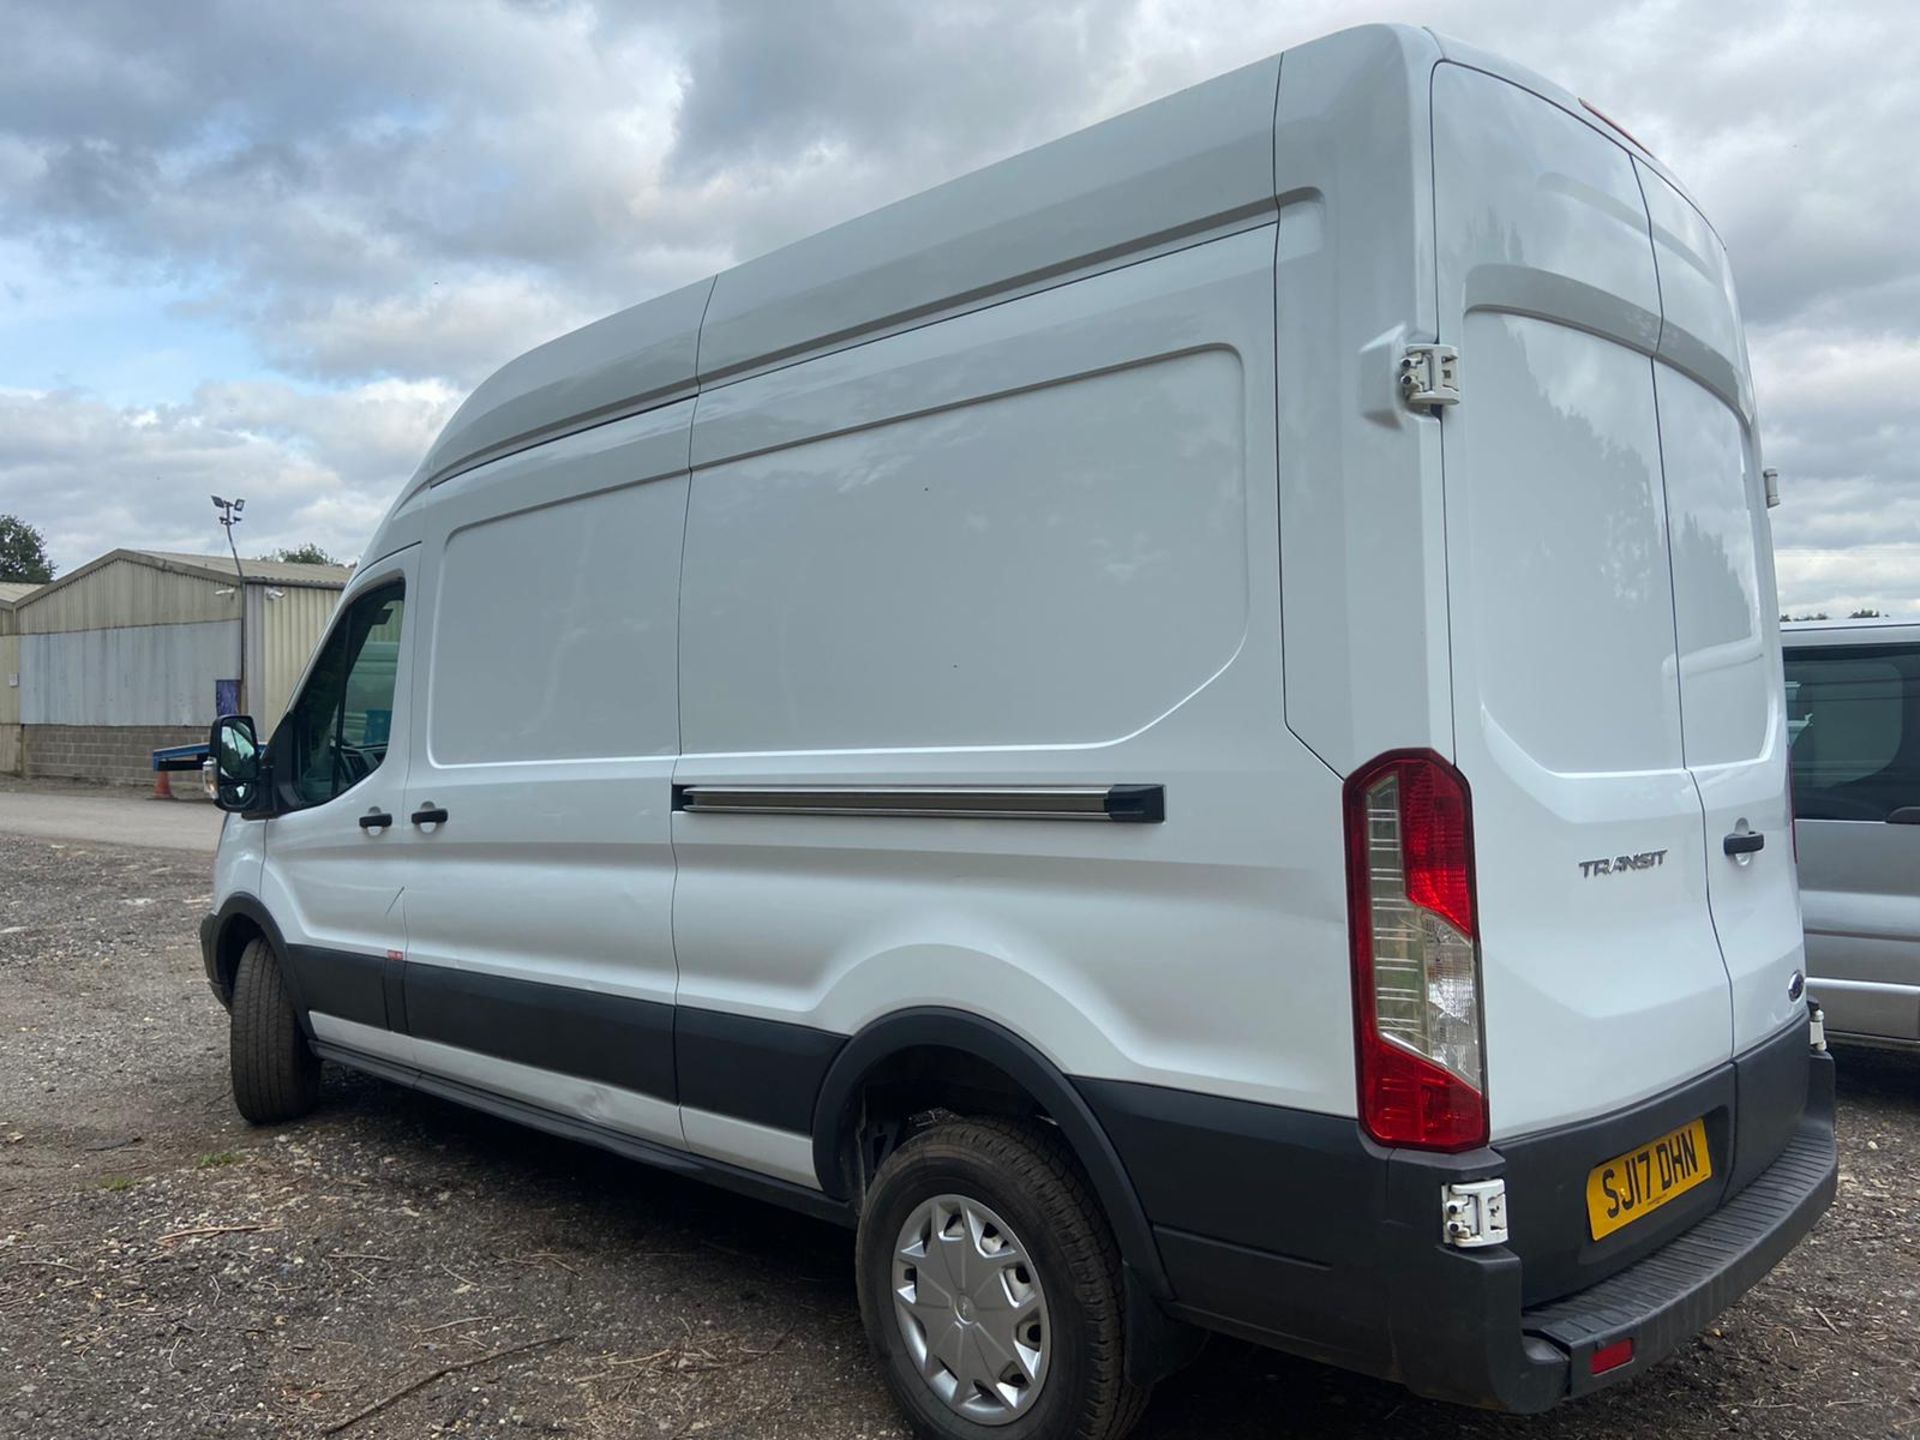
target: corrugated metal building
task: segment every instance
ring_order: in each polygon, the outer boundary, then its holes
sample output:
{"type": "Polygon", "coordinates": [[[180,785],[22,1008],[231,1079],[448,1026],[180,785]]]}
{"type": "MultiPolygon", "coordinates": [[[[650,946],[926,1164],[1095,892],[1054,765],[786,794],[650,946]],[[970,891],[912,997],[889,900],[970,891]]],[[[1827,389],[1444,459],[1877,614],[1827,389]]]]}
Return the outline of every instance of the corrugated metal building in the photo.
{"type": "Polygon", "coordinates": [[[0,582],[0,773],[17,773],[20,768],[20,702],[19,645],[15,612],[17,604],[39,587],[33,583],[0,582]]]}
{"type": "Polygon", "coordinates": [[[29,774],[145,783],[152,749],[201,741],[224,703],[253,714],[265,734],[276,724],[350,574],[350,568],[244,560],[245,586],[238,586],[231,559],[127,549],[112,551],[16,601],[19,745],[15,768],[29,774]]]}

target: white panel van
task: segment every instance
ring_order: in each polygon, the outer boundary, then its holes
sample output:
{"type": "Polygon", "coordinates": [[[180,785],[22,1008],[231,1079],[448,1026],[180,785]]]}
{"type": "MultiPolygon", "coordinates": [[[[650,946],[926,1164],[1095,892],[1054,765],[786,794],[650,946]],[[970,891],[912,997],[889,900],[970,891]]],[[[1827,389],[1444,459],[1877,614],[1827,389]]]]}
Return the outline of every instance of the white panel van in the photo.
{"type": "Polygon", "coordinates": [[[1649,1369],[1760,1277],[1812,1226],[1835,1190],[1831,1067],[1810,1025],[1790,831],[1781,651],[1748,366],[1724,247],[1675,180],[1625,133],[1542,79],[1421,30],[1374,26],[1304,45],[601,321],[511,362],[461,407],[373,539],[284,722],[270,738],[233,716],[214,732],[226,826],[203,950],[214,992],[232,1009],[234,1096],[250,1120],[288,1121],[313,1104],[321,1057],[857,1227],[860,1305],[889,1386],[922,1434],[1117,1437],[1206,1331],[1224,1331],[1469,1404],[1531,1412],[1649,1369]]]}

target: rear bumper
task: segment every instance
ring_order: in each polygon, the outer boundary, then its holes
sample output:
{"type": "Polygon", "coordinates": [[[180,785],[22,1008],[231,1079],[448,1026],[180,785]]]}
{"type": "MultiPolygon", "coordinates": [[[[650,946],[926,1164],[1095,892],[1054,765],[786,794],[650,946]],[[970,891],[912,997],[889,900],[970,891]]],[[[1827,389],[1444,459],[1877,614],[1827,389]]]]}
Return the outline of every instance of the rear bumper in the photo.
{"type": "Polygon", "coordinates": [[[1807,1051],[1803,1025],[1713,1074],[1631,1111],[1499,1149],[1438,1157],[1375,1146],[1348,1120],[1113,1082],[1080,1082],[1140,1192],[1174,1293],[1163,1307],[1185,1321],[1401,1383],[1425,1397],[1525,1413],[1642,1373],[1694,1335],[1770,1270],[1807,1232],[1832,1200],[1836,1181],[1831,1060],[1807,1051]],[[1569,1224],[1591,1166],[1697,1116],[1710,1117],[1716,1182],[1598,1244],[1569,1224]],[[1440,1191],[1449,1182],[1497,1177],[1507,1180],[1512,1243],[1473,1251],[1449,1247],[1441,1239],[1440,1191]],[[1593,1351],[1630,1338],[1632,1361],[1595,1377],[1589,1367],[1593,1351]]]}
{"type": "MultiPolygon", "coordinates": [[[[1807,1232],[1832,1202],[1836,1187],[1832,1061],[1823,1055],[1812,1060],[1819,1077],[1810,1087],[1809,1106],[1785,1150],[1760,1176],[1705,1219],[1644,1260],[1580,1293],[1523,1313],[1520,1324],[1525,1335],[1547,1341],[1557,1353],[1546,1388],[1551,1399],[1579,1395],[1648,1366],[1676,1350],[1766,1275],[1807,1232]],[[1630,1365],[1596,1378],[1588,1372],[1593,1351],[1626,1337],[1634,1340],[1634,1358],[1630,1365]]],[[[1530,1375],[1519,1388],[1533,1389],[1530,1375]]]]}

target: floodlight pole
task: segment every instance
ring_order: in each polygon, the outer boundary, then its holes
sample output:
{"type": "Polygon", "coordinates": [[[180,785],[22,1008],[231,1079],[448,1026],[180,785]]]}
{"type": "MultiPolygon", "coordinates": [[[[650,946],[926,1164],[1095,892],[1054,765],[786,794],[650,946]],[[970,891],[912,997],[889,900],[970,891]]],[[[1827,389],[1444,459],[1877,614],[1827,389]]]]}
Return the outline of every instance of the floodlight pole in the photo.
{"type": "Polygon", "coordinates": [[[224,527],[235,567],[237,580],[236,592],[240,603],[240,649],[236,701],[237,709],[244,714],[247,710],[246,681],[246,579],[233,534],[233,527],[242,521],[243,499],[226,500],[216,495],[211,498],[220,515],[219,523],[224,527]]]}

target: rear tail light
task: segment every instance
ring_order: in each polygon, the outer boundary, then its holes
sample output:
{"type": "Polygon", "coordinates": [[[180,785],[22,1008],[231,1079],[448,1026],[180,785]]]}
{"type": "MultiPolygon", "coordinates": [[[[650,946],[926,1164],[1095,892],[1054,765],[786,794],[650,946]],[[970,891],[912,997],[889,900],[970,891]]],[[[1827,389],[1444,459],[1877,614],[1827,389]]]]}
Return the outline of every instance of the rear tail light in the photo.
{"type": "Polygon", "coordinates": [[[1488,1136],[1481,1037],[1482,1002],[1477,949],[1469,796],[1465,782],[1448,762],[1429,752],[1397,752],[1378,758],[1346,782],[1345,809],[1360,1116],[1366,1131],[1383,1144],[1455,1152],[1485,1144],[1488,1136]]]}

